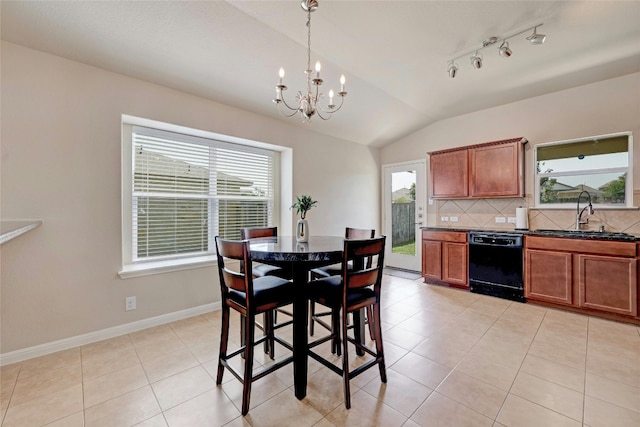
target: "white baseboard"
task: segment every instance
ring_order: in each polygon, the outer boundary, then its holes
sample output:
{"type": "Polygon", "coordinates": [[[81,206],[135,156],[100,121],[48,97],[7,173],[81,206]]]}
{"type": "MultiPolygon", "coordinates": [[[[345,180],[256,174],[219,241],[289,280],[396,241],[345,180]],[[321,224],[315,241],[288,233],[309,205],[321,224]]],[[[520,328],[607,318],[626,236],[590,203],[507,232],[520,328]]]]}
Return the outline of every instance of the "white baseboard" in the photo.
{"type": "Polygon", "coordinates": [[[7,365],[29,359],[88,344],[106,339],[128,334],[151,327],[165,324],[190,317],[221,309],[221,302],[213,303],[166,314],[134,322],[76,336],[14,351],[3,354],[0,354],[0,366],[7,365]]]}

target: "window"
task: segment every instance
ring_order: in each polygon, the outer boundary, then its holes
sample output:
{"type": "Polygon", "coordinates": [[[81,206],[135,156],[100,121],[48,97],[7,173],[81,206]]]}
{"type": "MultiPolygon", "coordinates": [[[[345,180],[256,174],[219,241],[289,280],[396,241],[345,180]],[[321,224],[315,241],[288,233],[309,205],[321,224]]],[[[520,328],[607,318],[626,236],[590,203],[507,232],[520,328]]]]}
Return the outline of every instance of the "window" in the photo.
{"type": "Polygon", "coordinates": [[[123,202],[128,205],[123,209],[124,271],[141,264],[174,262],[181,263],[212,258],[215,254],[214,236],[219,235],[224,238],[239,239],[241,227],[272,226],[275,205],[274,176],[278,152],[220,140],[134,125],[125,125],[123,151],[123,181],[123,202]]]}
{"type": "Polygon", "coordinates": [[[617,207],[632,207],[632,136],[630,132],[622,133],[585,138],[574,140],[536,145],[535,150],[536,180],[536,199],[538,207],[574,207],[582,190],[588,192],[594,205],[617,207]]]}

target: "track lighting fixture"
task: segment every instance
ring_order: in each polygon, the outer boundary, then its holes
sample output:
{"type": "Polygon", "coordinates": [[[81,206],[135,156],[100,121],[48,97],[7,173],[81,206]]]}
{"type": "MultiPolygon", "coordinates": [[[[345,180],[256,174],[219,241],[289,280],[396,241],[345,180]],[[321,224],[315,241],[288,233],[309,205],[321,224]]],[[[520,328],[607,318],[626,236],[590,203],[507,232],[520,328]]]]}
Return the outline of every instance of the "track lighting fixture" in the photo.
{"type": "Polygon", "coordinates": [[[451,61],[449,64],[448,69],[448,73],[450,78],[455,78],[456,74],[457,74],[458,68],[454,61],[451,61]]]}
{"type": "Polygon", "coordinates": [[[471,57],[471,61],[473,68],[478,69],[480,69],[482,66],[482,55],[477,52],[479,51],[476,51],[474,55],[471,57]]]}
{"type": "Polygon", "coordinates": [[[512,55],[512,51],[511,50],[509,47],[509,43],[507,41],[503,41],[503,42],[499,48],[499,52],[500,56],[507,58],[511,56],[512,55]]]}
{"type": "Polygon", "coordinates": [[[533,33],[529,36],[525,38],[532,44],[536,45],[543,44],[546,38],[546,35],[537,33],[537,26],[533,28],[533,33]]]}
{"type": "Polygon", "coordinates": [[[480,69],[483,64],[483,57],[480,51],[495,44],[500,40],[501,43],[498,49],[499,55],[504,58],[509,58],[513,53],[509,45],[508,40],[523,33],[533,30],[533,33],[525,38],[533,45],[538,45],[543,44],[546,38],[546,35],[537,33],[537,28],[542,26],[543,22],[534,26],[504,37],[499,38],[494,36],[490,37],[482,42],[482,46],[449,60],[449,64],[447,70],[450,78],[455,78],[457,75],[458,67],[455,62],[456,60],[464,57],[470,55],[470,60],[471,64],[474,69],[480,69]]]}

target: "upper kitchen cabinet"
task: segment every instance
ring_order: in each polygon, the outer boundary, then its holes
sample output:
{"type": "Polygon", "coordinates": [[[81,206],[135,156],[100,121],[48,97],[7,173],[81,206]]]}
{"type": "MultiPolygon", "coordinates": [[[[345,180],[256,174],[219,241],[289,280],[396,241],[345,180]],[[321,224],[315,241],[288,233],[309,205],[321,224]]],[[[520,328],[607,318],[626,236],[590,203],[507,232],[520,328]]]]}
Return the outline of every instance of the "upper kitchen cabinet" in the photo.
{"type": "Polygon", "coordinates": [[[468,183],[469,179],[469,159],[467,150],[443,151],[430,153],[430,174],[431,198],[464,198],[469,196],[469,187],[468,183]]]}
{"type": "Polygon", "coordinates": [[[524,151],[523,147],[527,140],[523,138],[514,138],[465,147],[439,151],[430,153],[430,181],[431,197],[437,199],[521,197],[524,195],[524,151]]]}

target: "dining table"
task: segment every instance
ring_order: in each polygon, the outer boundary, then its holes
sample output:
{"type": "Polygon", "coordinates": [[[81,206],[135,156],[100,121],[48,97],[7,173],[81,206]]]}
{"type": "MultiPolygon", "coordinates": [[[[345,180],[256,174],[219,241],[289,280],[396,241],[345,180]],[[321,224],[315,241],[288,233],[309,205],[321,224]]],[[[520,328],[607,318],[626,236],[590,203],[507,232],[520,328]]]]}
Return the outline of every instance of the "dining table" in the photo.
{"type": "Polygon", "coordinates": [[[295,291],[293,306],[293,354],[294,384],[295,394],[298,399],[302,399],[306,396],[308,364],[308,303],[306,290],[309,280],[309,273],[312,269],[342,262],[344,242],[344,236],[309,236],[307,242],[298,242],[294,236],[278,236],[250,239],[250,256],[253,261],[280,267],[291,270],[295,291]]]}

